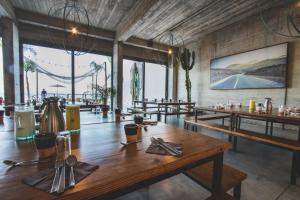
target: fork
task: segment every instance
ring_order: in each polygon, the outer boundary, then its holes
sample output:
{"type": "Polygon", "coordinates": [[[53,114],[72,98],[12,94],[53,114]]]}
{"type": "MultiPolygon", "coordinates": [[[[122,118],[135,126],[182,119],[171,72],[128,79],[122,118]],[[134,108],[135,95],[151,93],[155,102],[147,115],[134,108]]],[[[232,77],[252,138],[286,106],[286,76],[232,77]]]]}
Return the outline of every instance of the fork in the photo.
{"type": "Polygon", "coordinates": [[[59,179],[58,187],[56,192],[59,193],[63,193],[65,189],[65,160],[62,160],[62,164],[61,169],[62,167],[59,179]]]}
{"type": "Polygon", "coordinates": [[[63,165],[63,160],[59,160],[61,159],[55,161],[55,174],[52,184],[50,192],[51,193],[57,192],[58,188],[59,181],[60,169],[63,165]]]}

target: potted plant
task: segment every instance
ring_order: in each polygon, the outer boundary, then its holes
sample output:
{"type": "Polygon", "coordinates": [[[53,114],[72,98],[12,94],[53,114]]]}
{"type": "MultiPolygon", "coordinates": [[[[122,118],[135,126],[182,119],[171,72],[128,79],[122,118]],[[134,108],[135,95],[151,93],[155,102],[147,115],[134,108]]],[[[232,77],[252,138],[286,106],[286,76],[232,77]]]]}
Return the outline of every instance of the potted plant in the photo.
{"type": "Polygon", "coordinates": [[[121,111],[123,111],[119,108],[116,108],[115,111],[115,120],[116,122],[120,122],[121,116],[121,111]]]}
{"type": "Polygon", "coordinates": [[[92,87],[95,89],[96,94],[98,94],[100,98],[101,102],[103,105],[102,107],[103,117],[107,117],[107,114],[109,110],[109,105],[107,104],[108,98],[114,96],[115,94],[116,93],[114,88],[108,87],[108,83],[107,85],[108,80],[110,77],[111,76],[107,75],[107,71],[106,62],[104,62],[104,68],[103,66],[104,72],[104,76],[105,74],[104,82],[105,80],[104,86],[97,85],[97,84],[92,87]]]}

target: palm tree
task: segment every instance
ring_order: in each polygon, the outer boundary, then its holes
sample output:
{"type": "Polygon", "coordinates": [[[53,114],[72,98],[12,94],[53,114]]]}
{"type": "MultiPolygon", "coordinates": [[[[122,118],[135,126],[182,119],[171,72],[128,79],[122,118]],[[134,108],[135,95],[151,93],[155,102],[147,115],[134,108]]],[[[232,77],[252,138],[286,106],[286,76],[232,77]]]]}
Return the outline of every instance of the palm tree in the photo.
{"type": "Polygon", "coordinates": [[[26,77],[27,90],[27,94],[28,102],[30,102],[30,91],[29,87],[28,74],[29,70],[31,72],[35,72],[36,68],[36,66],[34,62],[31,60],[29,59],[25,61],[24,65],[24,69],[26,77]]]}
{"type": "MultiPolygon", "coordinates": [[[[94,88],[97,88],[97,83],[98,84],[97,82],[99,70],[100,71],[105,68],[103,66],[98,64],[94,61],[93,61],[88,65],[96,71],[96,76],[95,83],[96,81],[95,85],[96,87],[94,88]]],[[[95,98],[97,101],[97,89],[95,91],[95,98]]],[[[92,88],[93,90],[94,86],[92,86],[92,88]]]]}

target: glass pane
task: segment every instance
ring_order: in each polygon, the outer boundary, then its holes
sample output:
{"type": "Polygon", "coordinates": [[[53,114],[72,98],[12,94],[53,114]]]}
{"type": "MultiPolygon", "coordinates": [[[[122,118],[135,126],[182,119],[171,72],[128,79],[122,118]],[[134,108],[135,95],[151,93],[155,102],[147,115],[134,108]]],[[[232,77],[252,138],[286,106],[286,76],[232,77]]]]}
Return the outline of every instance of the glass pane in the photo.
{"type": "MultiPolygon", "coordinates": [[[[91,87],[97,85],[101,87],[105,87],[105,67],[106,65],[107,88],[111,88],[111,69],[112,71],[111,57],[102,55],[87,53],[79,56],[75,56],[75,87],[76,95],[75,93],[76,103],[83,103],[86,99],[90,101],[95,101],[103,103],[103,98],[101,99],[100,91],[96,92],[95,87],[91,87]]],[[[107,105],[110,105],[111,99],[110,96],[107,100],[107,105]]]]}
{"type": "Polygon", "coordinates": [[[157,99],[159,100],[166,97],[165,96],[166,92],[165,93],[166,85],[166,67],[167,66],[158,64],[150,63],[145,63],[145,98],[149,99],[147,100],[152,100],[157,99]]]}
{"type": "Polygon", "coordinates": [[[143,95],[142,91],[143,85],[143,62],[139,62],[125,59],[123,61],[123,108],[125,111],[128,107],[132,107],[132,104],[133,100],[142,100],[143,95]]]}
{"type": "Polygon", "coordinates": [[[66,97],[67,101],[71,101],[71,56],[63,50],[38,46],[30,45],[23,45],[24,59],[24,86],[25,102],[29,99],[31,100],[37,97],[41,98],[42,91],[44,88],[47,93],[47,97],[52,96],[58,96],[65,99],[66,97]],[[28,78],[26,78],[26,73],[28,78]]]}
{"type": "Polygon", "coordinates": [[[2,39],[0,36],[0,81],[1,79],[0,86],[0,97],[3,97],[4,99],[4,86],[3,71],[3,61],[2,46],[2,39]]]}

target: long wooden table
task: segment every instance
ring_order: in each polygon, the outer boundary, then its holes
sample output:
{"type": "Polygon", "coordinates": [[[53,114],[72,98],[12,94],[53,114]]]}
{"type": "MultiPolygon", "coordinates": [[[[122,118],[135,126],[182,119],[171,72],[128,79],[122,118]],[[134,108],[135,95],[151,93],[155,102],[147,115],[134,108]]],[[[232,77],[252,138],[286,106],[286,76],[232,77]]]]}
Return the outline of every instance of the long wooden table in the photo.
{"type": "MultiPolygon", "coordinates": [[[[217,129],[222,132],[223,131],[225,132],[229,130],[234,132],[239,134],[240,137],[245,135],[246,132],[241,132],[240,123],[241,125],[241,119],[245,118],[264,121],[266,122],[266,130],[265,132],[266,136],[264,137],[265,141],[260,140],[260,142],[292,151],[293,155],[292,154],[291,184],[296,184],[296,179],[299,174],[300,176],[300,151],[297,149],[300,144],[300,117],[278,115],[275,110],[271,113],[267,113],[249,112],[249,109],[247,107],[242,109],[217,109],[210,107],[195,107],[195,122],[197,123],[198,118],[198,114],[204,112],[225,113],[230,114],[230,124],[228,128],[222,127],[217,129]],[[293,125],[299,126],[299,132],[297,141],[292,140],[288,140],[284,138],[277,137],[272,135],[273,129],[273,123],[277,123],[293,125]],[[268,134],[268,124],[271,123],[271,128],[269,136],[268,134]],[[281,140],[281,145],[275,142],[281,140]],[[283,143],[286,147],[282,146],[283,143]]],[[[233,150],[236,151],[237,147],[237,134],[233,137],[233,150]]],[[[256,139],[257,138],[262,138],[261,134],[251,131],[251,136],[257,135],[256,139]]],[[[229,134],[229,141],[232,141],[232,136],[229,134]]],[[[214,125],[210,127],[216,128],[214,125]]],[[[255,141],[253,136],[251,139],[255,141]]],[[[249,139],[252,137],[247,137],[249,139]]]]}
{"type": "MultiPolygon", "coordinates": [[[[72,134],[72,152],[81,161],[99,165],[98,169],[82,181],[77,184],[75,188],[68,190],[61,196],[54,196],[21,183],[22,178],[35,173],[40,170],[43,166],[38,166],[18,167],[5,174],[6,167],[1,161],[0,166],[0,195],[6,199],[53,199],[57,198],[64,199],[111,199],[162,180],[209,161],[214,161],[213,186],[213,190],[215,194],[220,190],[223,162],[223,152],[231,147],[230,143],[186,130],[167,125],[160,123],[156,126],[149,127],[147,132],[143,130],[142,142],[124,147],[119,143],[126,140],[123,127],[124,123],[119,124],[111,123],[106,124],[82,126],[80,135],[72,134]],[[150,144],[150,136],[160,137],[168,141],[183,144],[183,155],[179,157],[159,155],[144,153],[150,144]]],[[[0,135],[0,160],[10,159],[11,160],[29,160],[37,158],[37,154],[33,141],[15,142],[12,132],[2,132],[0,135]]]]}
{"type": "Polygon", "coordinates": [[[248,106],[241,109],[216,109],[212,107],[196,107],[194,108],[195,112],[195,119],[197,122],[197,118],[198,114],[204,111],[220,113],[226,113],[231,115],[231,121],[230,126],[232,129],[239,128],[241,123],[241,118],[249,118],[251,119],[265,121],[266,123],[266,128],[265,133],[268,134],[269,130],[269,123],[271,123],[270,130],[270,135],[272,135],[273,131],[273,123],[277,123],[289,125],[294,125],[299,127],[298,142],[300,142],[300,117],[297,117],[288,115],[286,116],[282,115],[278,115],[276,111],[278,109],[273,109],[273,112],[269,113],[267,113],[249,112],[248,106]]]}
{"type": "Polygon", "coordinates": [[[157,116],[157,117],[160,122],[161,118],[161,115],[164,114],[165,116],[165,124],[166,122],[166,116],[169,115],[176,115],[178,116],[182,114],[191,114],[191,110],[195,107],[195,102],[175,101],[166,100],[162,101],[162,100],[153,101],[135,100],[136,101],[133,101],[134,105],[133,107],[134,109],[137,108],[137,104],[142,104],[142,111],[146,113],[149,108],[156,108],[157,116]],[[176,108],[176,112],[168,112],[168,106],[172,106],[172,107],[176,108]],[[188,106],[188,110],[187,108],[183,108],[180,106],[188,106]]]}

